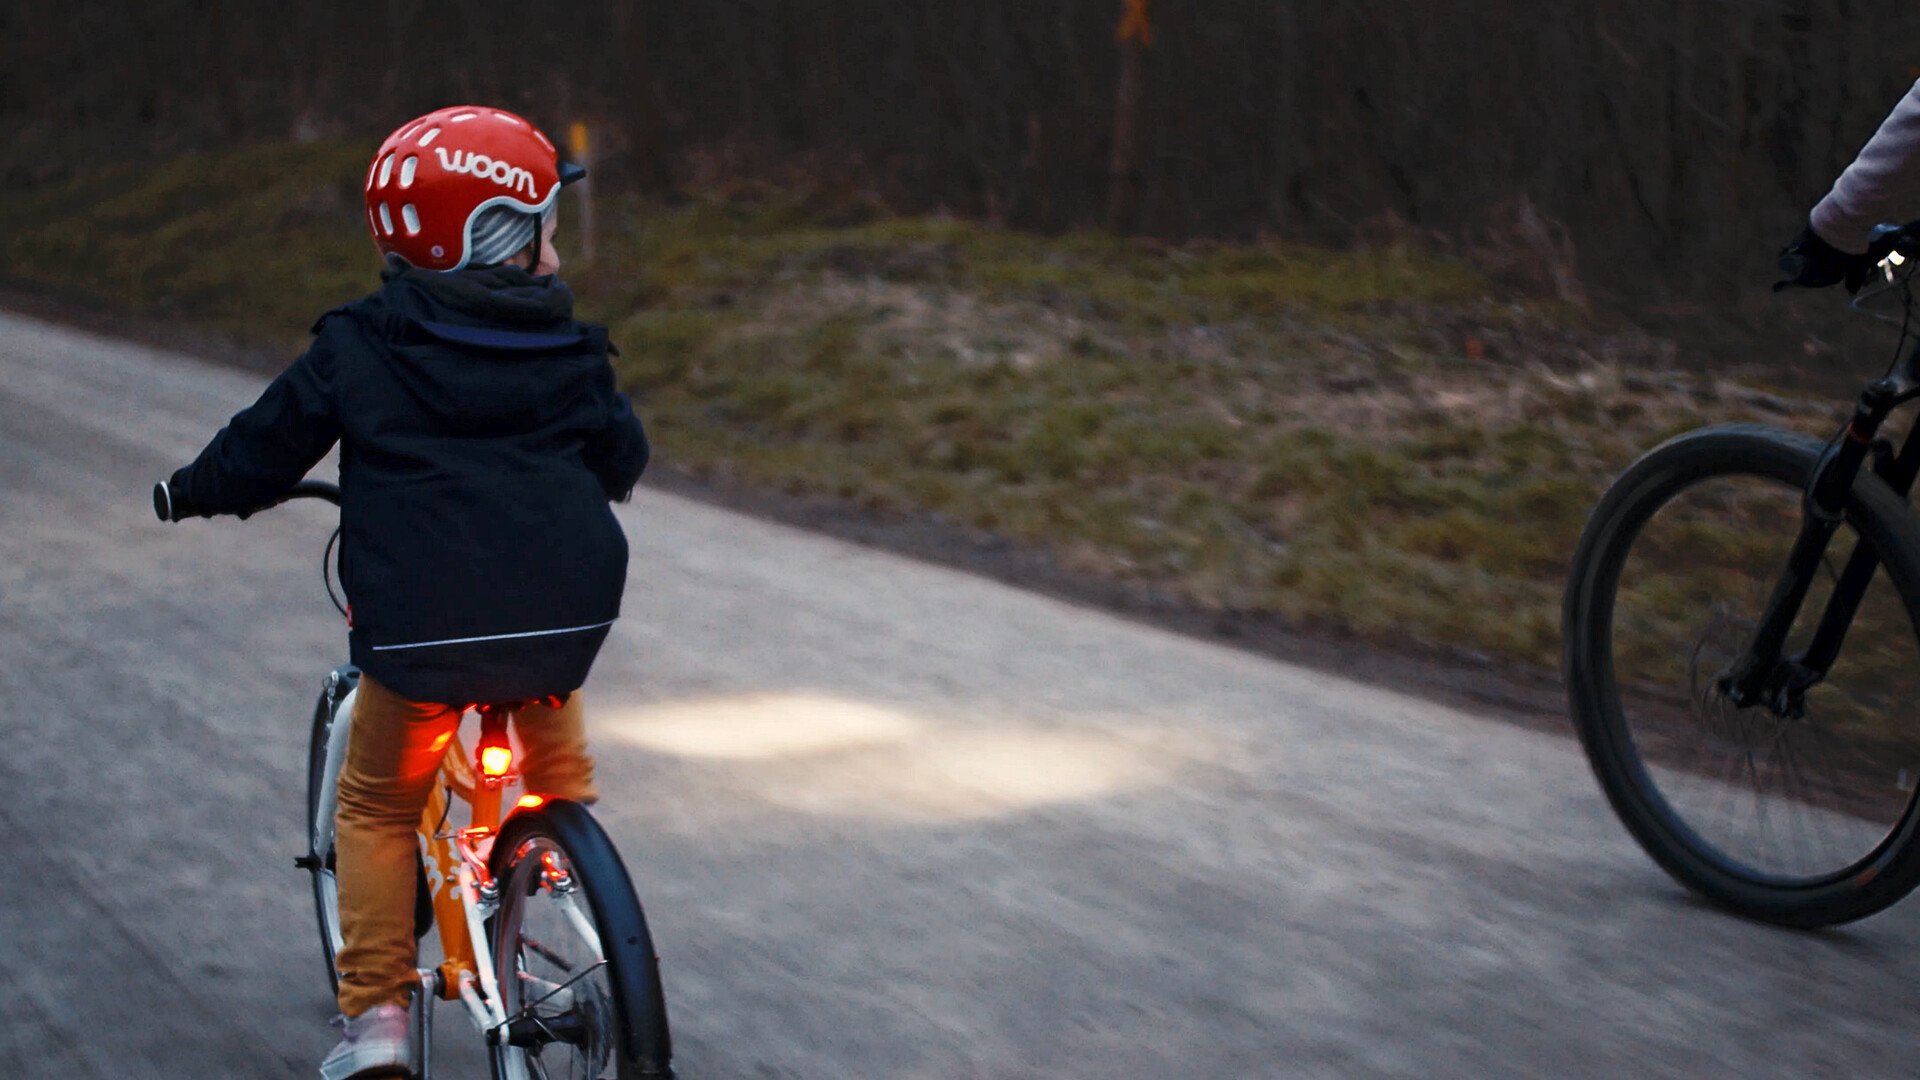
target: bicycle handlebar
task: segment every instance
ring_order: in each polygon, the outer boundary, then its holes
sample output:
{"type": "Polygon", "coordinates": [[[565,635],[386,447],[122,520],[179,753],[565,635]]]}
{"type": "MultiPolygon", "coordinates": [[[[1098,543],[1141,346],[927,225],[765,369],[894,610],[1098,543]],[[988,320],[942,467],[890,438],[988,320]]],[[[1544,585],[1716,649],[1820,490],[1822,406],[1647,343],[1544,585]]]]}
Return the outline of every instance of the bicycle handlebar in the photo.
{"type": "Polygon", "coordinates": [[[288,502],[304,498],[312,498],[327,502],[338,508],[341,504],[341,492],[338,485],[331,482],[316,480],[301,480],[287,494],[270,505],[276,506],[288,502]]]}
{"type": "MultiPolygon", "coordinates": [[[[301,480],[283,495],[258,509],[266,509],[303,498],[312,498],[328,502],[337,507],[342,503],[338,484],[317,480],[301,480]]],[[[200,516],[175,498],[166,480],[155,484],[153,491],[153,503],[157,517],[162,521],[176,522],[192,516],[200,516]]]]}
{"type": "Polygon", "coordinates": [[[1901,225],[1885,223],[1874,227],[1870,235],[1867,257],[1875,265],[1896,252],[1907,258],[1920,257],[1920,219],[1901,225]]]}

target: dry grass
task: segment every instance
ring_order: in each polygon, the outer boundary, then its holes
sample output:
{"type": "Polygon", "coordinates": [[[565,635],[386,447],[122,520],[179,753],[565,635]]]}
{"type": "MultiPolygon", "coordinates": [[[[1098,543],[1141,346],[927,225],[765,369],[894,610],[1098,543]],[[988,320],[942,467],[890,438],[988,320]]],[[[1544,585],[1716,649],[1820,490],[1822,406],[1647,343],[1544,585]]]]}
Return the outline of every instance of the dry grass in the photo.
{"type": "MultiPolygon", "coordinates": [[[[772,488],[831,496],[882,513],[927,515],[1043,547],[1079,571],[1166,587],[1200,608],[1272,613],[1389,642],[1419,642],[1535,664],[1555,663],[1561,577],[1585,514],[1609,478],[1646,447],[1697,422],[1749,419],[1826,432],[1834,407],[1755,389],[1753,376],[1686,374],[1670,344],[1562,303],[1501,296],[1462,263],[1404,248],[1340,253],[1282,243],[1166,245],[1081,234],[1045,238],[944,219],[853,219],[787,202],[695,201],[677,206],[603,205],[600,263],[568,271],[586,312],[612,325],[622,368],[667,462],[772,488]]],[[[138,175],[109,167],[0,206],[9,275],[100,295],[114,303],[283,341],[321,309],[373,284],[354,196],[360,155],[337,148],[264,147],[241,152],[271,183],[243,199],[219,187],[233,162],[188,162],[138,175]]]]}

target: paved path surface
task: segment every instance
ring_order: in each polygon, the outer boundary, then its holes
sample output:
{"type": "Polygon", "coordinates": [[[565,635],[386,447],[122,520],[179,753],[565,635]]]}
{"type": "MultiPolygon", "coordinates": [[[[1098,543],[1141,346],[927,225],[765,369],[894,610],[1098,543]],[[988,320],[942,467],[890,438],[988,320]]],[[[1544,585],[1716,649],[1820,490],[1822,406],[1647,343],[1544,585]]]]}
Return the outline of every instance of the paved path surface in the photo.
{"type": "MultiPolygon", "coordinates": [[[[638,880],[664,955],[683,1076],[889,1078],[1395,1076],[1909,1076],[1920,1065],[1920,900],[1843,931],[1804,936],[1747,925],[1698,907],[1660,876],[1614,825],[1570,742],[1147,628],[982,580],[654,493],[621,510],[635,549],[626,611],[588,690],[610,826],[638,880]]],[[[306,1077],[332,1040],[304,877],[293,868],[311,696],[344,645],[318,581],[327,510],[309,503],[252,518],[162,526],[151,519],[147,489],[259,390],[255,378],[21,319],[0,318],[0,1067],[7,1077],[306,1077]]],[[[464,1046],[464,1019],[441,1010],[441,1050],[464,1046]]],[[[484,1076],[470,1053],[444,1075],[484,1076]]]]}

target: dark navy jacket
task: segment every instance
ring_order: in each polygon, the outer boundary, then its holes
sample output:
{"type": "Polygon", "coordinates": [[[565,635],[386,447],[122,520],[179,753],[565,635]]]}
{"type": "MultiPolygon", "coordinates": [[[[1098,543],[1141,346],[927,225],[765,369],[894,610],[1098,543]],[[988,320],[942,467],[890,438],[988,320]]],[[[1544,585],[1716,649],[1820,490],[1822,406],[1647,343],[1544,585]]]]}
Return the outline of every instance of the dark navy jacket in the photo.
{"type": "Polygon", "coordinates": [[[194,513],[248,513],[279,498],[339,441],[343,529],[341,571],[351,610],[352,662],[398,693],[414,700],[453,703],[512,701],[568,692],[580,686],[619,611],[627,563],[626,539],[607,502],[627,497],[649,458],[647,439],[625,396],[616,390],[604,328],[575,321],[566,285],[510,267],[442,274],[395,266],[378,292],[321,316],[310,349],[222,430],[192,464],[175,473],[169,486],[194,513]]]}

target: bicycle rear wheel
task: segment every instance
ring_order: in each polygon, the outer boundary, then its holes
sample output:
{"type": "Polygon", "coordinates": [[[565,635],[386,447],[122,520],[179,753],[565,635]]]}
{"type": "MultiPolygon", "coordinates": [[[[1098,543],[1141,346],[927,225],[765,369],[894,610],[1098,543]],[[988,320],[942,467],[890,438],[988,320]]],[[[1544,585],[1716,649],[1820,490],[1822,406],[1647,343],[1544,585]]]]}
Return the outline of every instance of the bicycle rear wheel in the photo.
{"type": "Polygon", "coordinates": [[[577,803],[557,799],[537,809],[516,811],[504,824],[489,862],[501,896],[491,930],[496,970],[510,1040],[492,1049],[495,1080],[545,1080],[549,1078],[671,1078],[671,1043],[658,962],[643,912],[619,855],[597,822],[577,803]]]}
{"type": "Polygon", "coordinates": [[[1788,926],[1811,927],[1858,919],[1900,900],[1920,881],[1915,788],[1920,775],[1920,657],[1914,600],[1920,593],[1920,530],[1906,505],[1874,475],[1862,474],[1816,583],[1793,626],[1785,656],[1804,649],[1849,554],[1863,544],[1881,563],[1829,676],[1809,692],[1804,717],[1782,717],[1764,707],[1735,708],[1718,689],[1717,678],[1743,653],[1802,522],[1801,497],[1823,446],[1818,441],[1767,428],[1739,424],[1687,433],[1648,453],[1617,481],[1596,508],[1577,549],[1564,611],[1567,676],[1572,712],[1591,766],[1617,814],[1649,856],[1680,882],[1741,915],[1788,926]]]}

